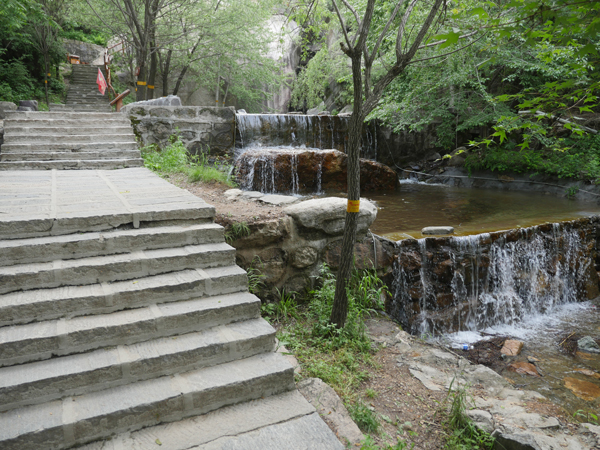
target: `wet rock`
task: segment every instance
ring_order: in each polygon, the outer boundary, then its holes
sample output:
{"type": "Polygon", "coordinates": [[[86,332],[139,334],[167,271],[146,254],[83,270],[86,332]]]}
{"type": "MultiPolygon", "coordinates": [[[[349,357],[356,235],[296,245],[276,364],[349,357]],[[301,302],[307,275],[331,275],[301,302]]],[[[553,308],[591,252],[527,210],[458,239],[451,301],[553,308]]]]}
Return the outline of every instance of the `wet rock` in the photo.
{"type": "Polygon", "coordinates": [[[501,354],[508,356],[516,356],[520,354],[524,344],[520,341],[516,340],[506,340],[501,350],[501,354]]]}
{"type": "Polygon", "coordinates": [[[586,336],[578,340],[577,344],[579,349],[586,352],[591,353],[600,353],[600,347],[593,338],[589,336],[586,336]]]}
{"type": "Polygon", "coordinates": [[[453,234],[454,232],[454,228],[450,226],[433,226],[429,227],[426,227],[421,230],[422,235],[444,235],[453,234]]]}
{"type": "Polygon", "coordinates": [[[465,147],[459,147],[450,154],[450,158],[446,159],[448,166],[453,167],[463,167],[465,163],[467,155],[465,147]]]}
{"type": "Polygon", "coordinates": [[[364,436],[353,421],[344,405],[333,389],[318,378],[309,378],[300,382],[297,386],[299,391],[317,410],[322,419],[327,423],[341,441],[349,443],[353,447],[359,445],[364,438],[364,436]]]}
{"type": "Polygon", "coordinates": [[[573,370],[575,371],[584,374],[584,375],[598,379],[600,379],[600,373],[587,369],[581,369],[577,368],[573,370]]]}
{"type": "MultiPolygon", "coordinates": [[[[237,159],[235,168],[236,176],[242,188],[257,190],[264,192],[291,193],[297,194],[318,192],[324,190],[347,190],[347,156],[343,153],[336,150],[299,150],[277,149],[261,150],[253,149],[245,152],[237,159]]],[[[360,159],[361,188],[362,192],[377,190],[394,190],[398,184],[398,178],[396,172],[384,164],[369,160],[360,159]]]]}
{"type": "MultiPolygon", "coordinates": [[[[338,235],[342,233],[344,227],[347,203],[346,199],[334,197],[328,197],[328,198],[314,199],[299,203],[285,208],[284,212],[294,218],[297,223],[305,228],[318,230],[330,235],[338,235]]],[[[357,233],[364,233],[374,221],[377,214],[377,210],[374,204],[367,200],[362,199],[360,203],[360,207],[357,224],[357,233]]]]}
{"type": "Polygon", "coordinates": [[[532,364],[527,362],[522,361],[520,362],[516,362],[509,365],[508,368],[510,370],[523,375],[528,375],[537,377],[541,376],[538,371],[536,367],[532,364]]]}
{"type": "Polygon", "coordinates": [[[565,377],[564,380],[565,386],[570,390],[578,397],[587,401],[592,401],[600,397],[600,387],[596,384],[586,381],[570,377],[565,377]]]}

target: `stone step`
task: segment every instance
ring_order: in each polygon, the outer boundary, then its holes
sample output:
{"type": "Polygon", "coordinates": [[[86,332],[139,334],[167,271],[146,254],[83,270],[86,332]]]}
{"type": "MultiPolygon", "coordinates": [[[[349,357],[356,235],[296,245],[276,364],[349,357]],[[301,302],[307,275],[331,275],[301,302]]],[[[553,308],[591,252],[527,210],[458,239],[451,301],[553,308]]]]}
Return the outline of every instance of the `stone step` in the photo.
{"type": "Polygon", "coordinates": [[[98,120],[118,118],[119,117],[128,117],[121,113],[90,112],[82,114],[78,112],[64,111],[15,111],[13,112],[7,113],[7,119],[54,119],[98,120]]]}
{"type": "Polygon", "coordinates": [[[138,143],[132,139],[130,142],[104,142],[100,143],[88,142],[73,142],[51,143],[43,143],[31,144],[27,143],[11,144],[3,144],[1,149],[2,154],[17,153],[31,153],[40,152],[44,153],[61,152],[83,152],[121,150],[119,151],[138,150],[138,143]]]}
{"type": "Polygon", "coordinates": [[[50,106],[50,111],[58,112],[59,111],[77,111],[86,113],[87,112],[113,112],[112,108],[109,106],[108,108],[102,107],[97,107],[86,109],[77,107],[77,108],[72,105],[62,105],[57,107],[55,106],[50,106]]]}
{"type": "Polygon", "coordinates": [[[140,250],[130,253],[37,263],[21,264],[0,267],[0,294],[21,290],[52,288],[63,286],[76,286],[137,278],[188,269],[219,267],[234,264],[235,258],[235,249],[224,243],[211,244],[189,245],[182,247],[151,250],[140,250]]]}
{"type": "Polygon", "coordinates": [[[225,363],[272,351],[275,344],[275,330],[264,320],[259,318],[218,326],[202,331],[152,340],[129,345],[124,345],[30,363],[0,368],[0,412],[59,399],[66,396],[81,395],[134,382],[225,363]]]}
{"type": "Polygon", "coordinates": [[[104,127],[121,126],[131,126],[131,123],[129,119],[119,114],[111,114],[111,115],[101,119],[86,119],[84,115],[81,119],[64,119],[42,118],[33,120],[31,119],[17,119],[9,118],[5,119],[4,124],[5,129],[12,127],[29,127],[33,126],[37,128],[44,127],[54,128],[57,127],[87,127],[100,126],[104,127]]]}
{"type": "Polygon", "coordinates": [[[126,168],[143,167],[143,160],[141,159],[90,160],[44,161],[14,161],[0,162],[0,171],[27,170],[81,170],[104,169],[112,170],[126,168]]]}
{"type": "Polygon", "coordinates": [[[68,260],[89,257],[129,253],[138,251],[179,247],[190,245],[215,244],[223,242],[223,227],[213,223],[182,226],[144,228],[75,234],[24,239],[0,240],[0,266],[6,266],[18,264],[40,263],[58,260],[68,260]]]}
{"type": "Polygon", "coordinates": [[[99,160],[106,159],[113,160],[124,159],[128,160],[140,158],[140,154],[139,150],[118,150],[108,151],[98,152],[39,152],[25,153],[21,152],[7,153],[0,154],[0,161],[54,161],[77,160],[99,160]]]}
{"type": "Polygon", "coordinates": [[[78,450],[115,450],[134,449],[139,450],[151,448],[149,443],[161,443],[160,448],[171,450],[229,449],[244,450],[341,450],[345,448],[319,416],[312,406],[296,389],[277,395],[225,407],[207,414],[188,418],[174,423],[158,425],[119,435],[109,440],[94,442],[79,448],[78,450]]]}
{"type": "Polygon", "coordinates": [[[134,136],[133,130],[130,124],[126,125],[114,124],[103,126],[103,124],[98,124],[95,126],[69,126],[53,127],[47,126],[41,127],[37,127],[35,123],[31,123],[30,126],[16,126],[12,124],[5,125],[5,139],[9,137],[38,135],[44,138],[48,136],[59,136],[68,139],[77,139],[81,136],[106,134],[117,135],[123,135],[134,136]]]}
{"type": "MultiPolygon", "coordinates": [[[[185,196],[173,197],[177,192],[170,191],[159,197],[159,202],[151,202],[147,206],[140,204],[133,209],[123,209],[122,205],[116,212],[113,203],[101,207],[89,209],[73,205],[73,209],[67,213],[51,216],[41,210],[38,214],[32,214],[28,211],[21,213],[12,206],[13,213],[8,217],[4,214],[0,216],[0,239],[14,239],[69,234],[82,232],[109,230],[122,226],[130,226],[139,227],[212,222],[215,212],[215,208],[196,198],[192,202],[185,196]]],[[[12,194],[7,194],[8,198],[13,198],[20,202],[29,197],[35,198],[36,192],[31,193],[26,192],[16,197],[12,194]]],[[[139,175],[137,171],[144,172],[148,169],[136,168],[128,170],[128,175],[134,178],[139,175]]],[[[18,173],[21,180],[28,173],[18,173]]],[[[152,186],[147,191],[151,196],[152,186]]],[[[74,177],[74,184],[80,181],[74,177]]]]}
{"type": "Polygon", "coordinates": [[[247,273],[236,265],[222,267],[185,270],[130,280],[46,289],[19,291],[0,295],[0,326],[16,325],[70,317],[110,313],[130,308],[138,308],[157,303],[165,303],[204,297],[243,292],[247,290],[247,273]]]}
{"type": "MultiPolygon", "coordinates": [[[[4,142],[8,144],[17,143],[34,143],[38,142],[47,143],[62,143],[66,138],[65,136],[57,135],[13,135],[9,132],[4,135],[4,142]]],[[[93,142],[97,143],[106,142],[130,142],[134,133],[129,128],[127,131],[120,134],[115,133],[105,134],[95,134],[79,135],[73,138],[78,142],[93,142]]]]}
{"type": "Polygon", "coordinates": [[[260,300],[250,293],[235,293],[231,294],[160,304],[154,304],[139,308],[119,311],[107,314],[74,317],[0,328],[0,367],[11,366],[89,351],[110,346],[138,343],[161,337],[173,336],[207,329],[217,326],[260,317],[260,300]]]}
{"type": "Polygon", "coordinates": [[[0,446],[5,450],[62,449],[100,439],[105,439],[117,433],[132,431],[161,423],[175,422],[183,418],[206,413],[225,406],[279,394],[294,389],[293,370],[285,358],[271,352],[241,360],[170,376],[138,382],[101,391],[9,411],[0,415],[0,446]]]}

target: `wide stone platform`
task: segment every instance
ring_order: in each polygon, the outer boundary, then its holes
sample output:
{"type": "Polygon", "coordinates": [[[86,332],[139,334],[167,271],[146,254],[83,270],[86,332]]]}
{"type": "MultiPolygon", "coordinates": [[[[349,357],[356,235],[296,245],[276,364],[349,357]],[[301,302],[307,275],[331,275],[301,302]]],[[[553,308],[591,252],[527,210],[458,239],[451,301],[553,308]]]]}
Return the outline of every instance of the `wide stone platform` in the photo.
{"type": "Polygon", "coordinates": [[[39,171],[6,171],[0,173],[0,237],[16,238],[42,234],[53,235],[70,233],[80,231],[79,227],[85,222],[87,228],[96,230],[111,229],[130,222],[135,226],[142,222],[190,219],[212,221],[214,208],[192,194],[174,186],[144,168],[132,168],[119,170],[39,171]]]}
{"type": "Polygon", "coordinates": [[[64,449],[82,446],[92,449],[168,448],[173,450],[235,448],[340,450],[344,448],[307,401],[295,390],[292,367],[285,358],[275,352],[275,330],[260,317],[260,300],[248,292],[246,272],[235,265],[235,250],[224,242],[223,228],[213,222],[215,209],[196,196],[174,186],[142,167],[116,170],[29,170],[0,172],[0,449],[64,449]]]}

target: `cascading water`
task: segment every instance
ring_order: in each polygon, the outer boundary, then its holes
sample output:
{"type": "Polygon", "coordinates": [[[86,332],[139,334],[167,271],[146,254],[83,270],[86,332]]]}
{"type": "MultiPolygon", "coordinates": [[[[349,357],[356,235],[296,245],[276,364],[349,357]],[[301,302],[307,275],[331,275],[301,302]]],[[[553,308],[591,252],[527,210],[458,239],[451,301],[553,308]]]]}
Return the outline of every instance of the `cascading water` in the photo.
{"type": "MultiPolygon", "coordinates": [[[[348,117],[321,115],[323,116],[310,116],[295,114],[237,114],[236,119],[236,167],[241,188],[248,190],[259,190],[264,193],[287,193],[292,194],[321,193],[324,188],[323,179],[323,170],[327,156],[318,154],[322,152],[344,151],[347,140],[349,122],[348,117]]],[[[361,156],[368,157],[376,153],[376,139],[371,134],[370,127],[365,127],[365,135],[361,149],[361,156]]],[[[338,179],[328,185],[343,188],[343,183],[338,179]]],[[[339,156],[329,157],[329,161],[339,161],[339,156]]]]}
{"type": "Polygon", "coordinates": [[[401,241],[401,249],[394,266],[392,315],[414,333],[435,335],[453,331],[480,330],[499,324],[514,324],[526,316],[547,312],[559,305],[588,299],[598,295],[597,276],[589,248],[596,244],[571,222],[560,224],[546,225],[525,229],[462,237],[421,239],[417,241],[401,241]]]}

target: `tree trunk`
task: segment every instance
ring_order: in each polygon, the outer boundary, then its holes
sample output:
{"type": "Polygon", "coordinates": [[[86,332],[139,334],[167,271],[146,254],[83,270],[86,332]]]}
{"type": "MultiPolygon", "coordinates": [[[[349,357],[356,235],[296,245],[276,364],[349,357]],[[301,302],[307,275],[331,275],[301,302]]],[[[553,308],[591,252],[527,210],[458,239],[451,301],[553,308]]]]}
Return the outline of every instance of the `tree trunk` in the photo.
{"type": "Polygon", "coordinates": [[[145,53],[142,58],[138,58],[139,69],[139,73],[137,77],[136,90],[136,101],[141,101],[145,100],[146,96],[146,79],[145,53]]]}
{"type": "Polygon", "coordinates": [[[162,66],[162,96],[168,96],[168,78],[170,71],[170,63],[172,54],[172,50],[170,48],[167,52],[167,55],[166,60],[164,66],[162,66]]]}
{"type": "Polygon", "coordinates": [[[361,51],[355,51],[352,55],[352,65],[354,93],[353,113],[350,120],[348,133],[347,162],[348,194],[349,206],[346,215],[340,260],[340,264],[337,275],[333,307],[330,320],[338,328],[342,328],[345,324],[348,311],[347,284],[350,278],[353,265],[353,253],[359,212],[351,212],[350,201],[360,201],[360,176],[359,159],[360,141],[362,129],[362,100],[361,63],[361,51]]]}
{"type": "Polygon", "coordinates": [[[154,99],[155,82],[157,67],[157,50],[155,44],[155,40],[151,41],[151,45],[150,52],[151,50],[150,63],[150,70],[148,79],[147,94],[147,99],[154,99]]]}
{"type": "Polygon", "coordinates": [[[49,55],[45,53],[44,58],[44,67],[45,71],[44,75],[45,85],[45,93],[46,103],[49,108],[49,103],[48,84],[49,82],[48,77],[50,68],[49,65],[49,55]]]}

